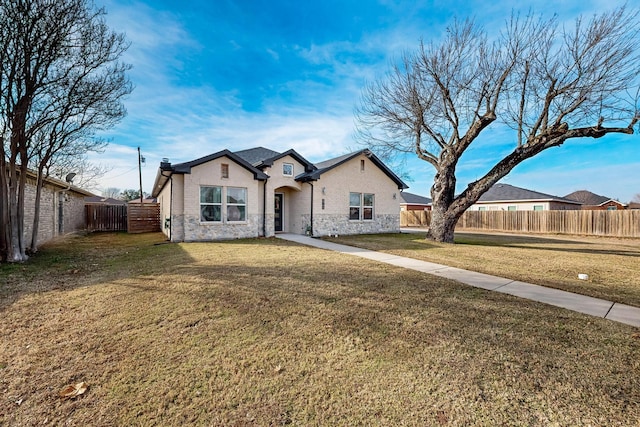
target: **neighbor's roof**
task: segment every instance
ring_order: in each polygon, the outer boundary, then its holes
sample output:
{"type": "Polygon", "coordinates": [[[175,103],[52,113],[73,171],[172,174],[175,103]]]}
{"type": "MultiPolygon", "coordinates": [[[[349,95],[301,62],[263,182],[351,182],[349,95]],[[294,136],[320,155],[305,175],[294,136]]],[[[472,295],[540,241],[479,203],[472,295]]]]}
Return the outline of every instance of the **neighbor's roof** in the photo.
{"type": "Polygon", "coordinates": [[[122,200],[116,199],[110,197],[96,196],[89,196],[84,198],[85,202],[85,203],[94,204],[117,205],[126,205],[126,202],[122,200]]]}
{"type": "Polygon", "coordinates": [[[613,201],[623,206],[627,205],[614,199],[605,196],[601,196],[589,191],[585,190],[579,190],[564,196],[567,199],[573,200],[581,203],[585,205],[594,206],[599,206],[605,204],[610,201],[613,201]]]}
{"type": "Polygon", "coordinates": [[[530,190],[506,184],[498,183],[493,186],[479,198],[478,203],[506,202],[539,201],[554,201],[572,204],[582,204],[576,201],[535,191],[530,190]]]}
{"type": "Polygon", "coordinates": [[[431,205],[433,199],[404,191],[400,193],[401,197],[401,204],[427,205],[431,205]]]}
{"type": "MultiPolygon", "coordinates": [[[[95,196],[95,194],[89,191],[73,185],[60,179],[49,176],[50,177],[44,177],[43,179],[46,183],[56,187],[77,193],[86,197],[95,196]]],[[[37,173],[29,168],[27,171],[27,176],[33,179],[37,179],[37,173]]]]}

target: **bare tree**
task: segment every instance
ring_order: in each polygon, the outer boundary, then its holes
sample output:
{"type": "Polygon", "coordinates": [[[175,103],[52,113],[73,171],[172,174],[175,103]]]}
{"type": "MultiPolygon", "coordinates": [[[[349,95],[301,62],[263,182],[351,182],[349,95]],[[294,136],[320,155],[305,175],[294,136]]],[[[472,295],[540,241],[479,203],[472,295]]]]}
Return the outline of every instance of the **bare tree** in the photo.
{"type": "Polygon", "coordinates": [[[370,84],[364,89],[356,117],[360,138],[383,155],[411,153],[433,166],[436,172],[431,190],[433,205],[431,224],[427,237],[438,241],[453,242],[453,232],[459,218],[479,197],[517,165],[549,148],[559,146],[571,138],[599,138],[610,133],[632,134],[639,117],[638,98],[640,66],[639,14],[623,8],[596,16],[587,22],[578,17],[573,28],[566,28],[553,19],[513,16],[499,35],[491,41],[483,29],[472,21],[454,22],[441,43],[422,43],[416,53],[405,54],[400,65],[394,67],[385,78],[370,84]],[[456,195],[456,169],[463,155],[488,127],[503,125],[513,130],[513,149],[502,158],[498,158],[491,169],[456,195]]]}
{"type": "Polygon", "coordinates": [[[103,190],[102,191],[102,196],[108,198],[118,199],[119,198],[121,193],[121,189],[114,187],[109,187],[103,190]]]}
{"type": "Polygon", "coordinates": [[[640,203],[640,193],[637,193],[633,198],[631,201],[631,202],[636,203],[640,203]]]}
{"type": "Polygon", "coordinates": [[[94,190],[98,189],[99,184],[98,180],[113,170],[113,166],[106,165],[99,163],[94,163],[89,160],[87,155],[79,155],[71,157],[67,156],[61,157],[53,161],[49,169],[48,175],[63,181],[68,173],[72,172],[76,174],[73,181],[74,186],[90,190],[94,190]]]}
{"type": "MultiPolygon", "coordinates": [[[[125,74],[128,67],[117,61],[127,47],[123,35],[111,32],[103,21],[104,9],[94,9],[89,0],[0,0],[0,41],[5,48],[0,54],[0,116],[3,140],[0,156],[0,175],[2,227],[0,231],[2,258],[12,262],[27,260],[24,233],[24,196],[28,166],[34,167],[38,177],[37,191],[42,187],[42,180],[56,161],[67,156],[80,156],[90,151],[102,148],[104,144],[92,138],[95,132],[113,125],[124,116],[125,111],[121,103],[122,98],[132,90],[125,74]]],[[[35,251],[39,216],[36,212],[31,247],[35,251]]],[[[39,194],[36,194],[36,210],[39,205],[39,194]]]]}

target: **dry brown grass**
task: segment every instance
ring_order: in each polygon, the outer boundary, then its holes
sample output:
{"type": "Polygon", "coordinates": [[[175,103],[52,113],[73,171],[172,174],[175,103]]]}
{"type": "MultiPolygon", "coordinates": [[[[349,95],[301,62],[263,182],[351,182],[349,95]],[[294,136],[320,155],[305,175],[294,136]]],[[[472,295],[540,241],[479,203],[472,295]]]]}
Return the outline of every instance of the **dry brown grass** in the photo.
{"type": "Polygon", "coordinates": [[[12,285],[3,288],[0,331],[0,425],[294,425],[636,425],[640,415],[640,340],[634,328],[503,295],[476,289],[435,277],[353,257],[269,239],[213,243],[153,245],[161,240],[157,235],[94,235],[51,245],[25,266],[0,266],[0,279],[12,285]],[[61,400],[56,394],[64,385],[80,381],[89,383],[89,392],[74,400],[61,400]]]}
{"type": "Polygon", "coordinates": [[[601,238],[595,237],[468,233],[456,233],[455,245],[438,243],[425,240],[423,234],[414,233],[343,236],[331,241],[423,260],[555,288],[640,307],[640,239],[601,238]],[[588,274],[588,281],[578,279],[578,273],[588,274]]]}

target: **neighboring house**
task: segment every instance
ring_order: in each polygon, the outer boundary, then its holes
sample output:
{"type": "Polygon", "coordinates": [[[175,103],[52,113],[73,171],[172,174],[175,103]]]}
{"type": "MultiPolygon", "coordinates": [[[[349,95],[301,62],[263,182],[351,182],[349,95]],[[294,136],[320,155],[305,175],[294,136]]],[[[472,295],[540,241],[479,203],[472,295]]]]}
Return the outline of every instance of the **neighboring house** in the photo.
{"type": "Polygon", "coordinates": [[[477,202],[468,209],[472,211],[485,211],[494,210],[517,211],[576,210],[581,209],[581,203],[576,201],[543,193],[517,187],[507,184],[498,183],[491,187],[488,191],[483,194],[477,202]]]}
{"type": "MultiPolygon", "coordinates": [[[[94,196],[94,194],[63,181],[53,178],[45,178],[41,195],[37,244],[41,244],[59,235],[85,229],[85,219],[84,198],[94,196]]],[[[25,212],[24,221],[25,237],[29,243],[32,233],[35,210],[36,174],[30,171],[27,176],[27,184],[25,188],[25,212]]]]}
{"type": "Polygon", "coordinates": [[[400,195],[401,199],[400,206],[400,211],[430,211],[432,208],[432,199],[430,198],[407,192],[403,191],[400,195]]]}
{"type": "Polygon", "coordinates": [[[91,196],[84,199],[86,204],[97,205],[125,205],[128,203],[122,200],[116,199],[109,197],[95,196],[91,196]]]}
{"type": "Polygon", "coordinates": [[[293,149],[282,153],[259,147],[236,152],[225,150],[188,162],[173,165],[165,158],[160,165],[151,195],[157,198],[160,205],[163,230],[171,241],[198,241],[268,236],[281,232],[319,236],[334,234],[351,234],[399,231],[400,223],[399,215],[400,191],[408,187],[369,150],[363,150],[313,165],[293,149]]]}
{"type": "MultiPolygon", "coordinates": [[[[142,201],[143,204],[152,204],[157,203],[157,199],[154,197],[147,198],[149,197],[145,198],[142,201]]],[[[132,199],[126,202],[127,203],[140,203],[140,199],[138,198],[134,199],[132,199]]]]}
{"type": "Polygon", "coordinates": [[[601,196],[586,190],[579,190],[564,196],[567,199],[573,200],[582,203],[582,210],[622,210],[627,209],[627,205],[611,198],[605,196],[601,196]]]}

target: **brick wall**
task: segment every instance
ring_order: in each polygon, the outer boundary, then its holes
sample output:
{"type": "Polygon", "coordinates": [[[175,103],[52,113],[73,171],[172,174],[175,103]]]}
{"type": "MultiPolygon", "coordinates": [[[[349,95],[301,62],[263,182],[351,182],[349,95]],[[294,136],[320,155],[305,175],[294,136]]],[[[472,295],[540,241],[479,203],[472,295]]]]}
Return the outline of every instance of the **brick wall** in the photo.
{"type": "MultiPolygon", "coordinates": [[[[85,195],[72,190],[64,191],[63,188],[46,182],[41,191],[40,212],[37,243],[41,244],[59,235],[85,229],[84,199],[85,195]],[[59,202],[62,198],[62,215],[62,230],[59,230],[59,202]]],[[[27,245],[31,241],[35,208],[36,180],[29,177],[25,190],[24,235],[27,245]]]]}

